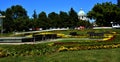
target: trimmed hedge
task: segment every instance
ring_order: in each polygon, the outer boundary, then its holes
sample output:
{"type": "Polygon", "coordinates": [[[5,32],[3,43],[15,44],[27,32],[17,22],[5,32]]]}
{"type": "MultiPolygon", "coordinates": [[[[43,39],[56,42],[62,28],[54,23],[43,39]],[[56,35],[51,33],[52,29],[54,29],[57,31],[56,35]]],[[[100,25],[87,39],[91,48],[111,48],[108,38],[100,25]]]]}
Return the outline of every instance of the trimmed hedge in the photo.
{"type": "Polygon", "coordinates": [[[57,34],[36,34],[38,35],[34,34],[33,34],[31,38],[27,37],[29,38],[24,38],[23,37],[22,42],[28,42],[39,41],[51,39],[56,39],[57,38],[57,34]]]}

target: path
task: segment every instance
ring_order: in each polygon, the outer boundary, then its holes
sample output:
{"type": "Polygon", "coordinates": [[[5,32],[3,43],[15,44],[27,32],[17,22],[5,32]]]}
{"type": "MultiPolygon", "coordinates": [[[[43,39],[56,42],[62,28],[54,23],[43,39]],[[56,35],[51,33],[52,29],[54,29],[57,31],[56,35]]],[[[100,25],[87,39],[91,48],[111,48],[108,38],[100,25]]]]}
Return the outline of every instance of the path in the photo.
{"type": "Polygon", "coordinates": [[[85,40],[103,40],[101,39],[95,39],[83,38],[60,38],[58,39],[54,39],[42,41],[30,42],[18,42],[14,43],[16,42],[12,43],[14,42],[10,43],[0,43],[0,45],[15,45],[28,44],[35,44],[44,43],[53,42],[65,40],[82,40],[80,41],[85,40]]]}

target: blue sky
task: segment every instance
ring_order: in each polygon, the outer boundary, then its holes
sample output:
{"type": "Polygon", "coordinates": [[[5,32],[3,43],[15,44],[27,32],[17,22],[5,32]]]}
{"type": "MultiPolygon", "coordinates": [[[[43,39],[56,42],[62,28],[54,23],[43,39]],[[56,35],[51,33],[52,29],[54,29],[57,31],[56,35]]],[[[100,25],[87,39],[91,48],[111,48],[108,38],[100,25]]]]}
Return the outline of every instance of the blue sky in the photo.
{"type": "Polygon", "coordinates": [[[47,14],[51,12],[53,12],[60,13],[58,12],[63,11],[68,12],[72,6],[72,9],[73,7],[75,11],[78,12],[79,12],[80,8],[82,8],[86,13],[91,10],[96,3],[109,2],[111,2],[115,4],[117,3],[117,0],[0,0],[0,10],[4,11],[5,10],[13,5],[19,5],[24,6],[22,7],[26,9],[29,16],[31,17],[33,13],[34,9],[36,9],[37,14],[41,12],[42,11],[46,12],[47,14]]]}

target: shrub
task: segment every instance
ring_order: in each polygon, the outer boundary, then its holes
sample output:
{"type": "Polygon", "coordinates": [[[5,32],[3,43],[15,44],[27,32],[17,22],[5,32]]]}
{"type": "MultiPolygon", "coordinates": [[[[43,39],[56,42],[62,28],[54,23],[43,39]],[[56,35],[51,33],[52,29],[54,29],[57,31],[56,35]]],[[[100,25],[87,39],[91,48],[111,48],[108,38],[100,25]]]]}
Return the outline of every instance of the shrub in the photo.
{"type": "Polygon", "coordinates": [[[77,32],[70,32],[69,36],[70,35],[74,36],[78,35],[77,32]]]}
{"type": "Polygon", "coordinates": [[[28,56],[41,55],[51,54],[57,51],[58,49],[57,48],[59,47],[55,46],[51,46],[51,47],[47,45],[49,44],[25,44],[23,45],[12,45],[0,46],[3,48],[0,48],[0,57],[13,56],[28,56]]]}
{"type": "Polygon", "coordinates": [[[8,51],[2,48],[0,48],[0,58],[5,57],[8,55],[7,52],[8,51]]]}

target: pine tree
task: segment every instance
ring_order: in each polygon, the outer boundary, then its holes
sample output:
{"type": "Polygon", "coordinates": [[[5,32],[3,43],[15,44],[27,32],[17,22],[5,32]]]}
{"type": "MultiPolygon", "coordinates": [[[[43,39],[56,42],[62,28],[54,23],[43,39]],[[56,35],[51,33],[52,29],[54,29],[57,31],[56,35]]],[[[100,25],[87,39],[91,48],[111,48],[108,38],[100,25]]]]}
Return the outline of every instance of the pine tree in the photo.
{"type": "Polygon", "coordinates": [[[32,16],[34,19],[37,19],[37,14],[35,9],[34,12],[32,16]]]}

